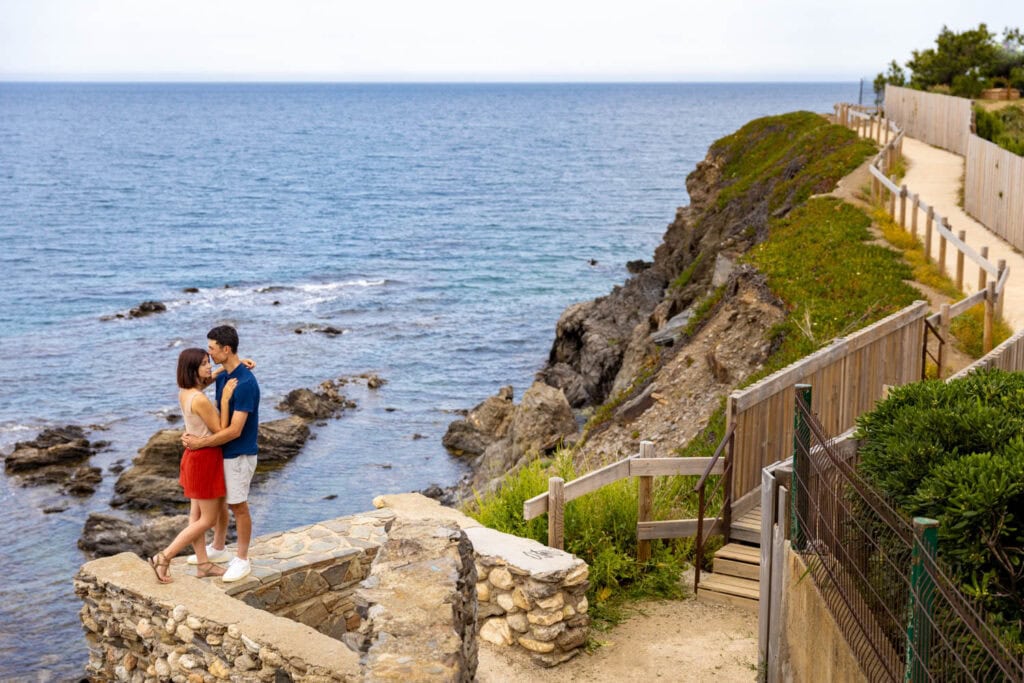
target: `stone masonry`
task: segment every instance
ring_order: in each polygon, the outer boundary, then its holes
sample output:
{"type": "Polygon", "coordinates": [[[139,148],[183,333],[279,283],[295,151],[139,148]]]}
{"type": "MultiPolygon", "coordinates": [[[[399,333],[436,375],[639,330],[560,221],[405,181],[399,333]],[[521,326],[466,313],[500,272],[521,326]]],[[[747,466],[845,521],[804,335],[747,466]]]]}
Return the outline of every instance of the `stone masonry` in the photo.
{"type": "Polygon", "coordinates": [[[534,542],[484,528],[461,513],[417,494],[403,494],[376,498],[377,510],[256,538],[250,551],[254,572],[242,582],[226,584],[216,578],[197,579],[182,557],[171,562],[172,584],[160,585],[145,562],[130,552],[86,563],[75,578],[75,590],[84,603],[80,615],[91,650],[87,673],[94,680],[199,682],[216,680],[377,681],[472,681],[477,667],[477,636],[497,645],[525,648],[540,665],[551,666],[571,658],[587,640],[589,624],[585,594],[588,568],[580,559],[534,542]]]}

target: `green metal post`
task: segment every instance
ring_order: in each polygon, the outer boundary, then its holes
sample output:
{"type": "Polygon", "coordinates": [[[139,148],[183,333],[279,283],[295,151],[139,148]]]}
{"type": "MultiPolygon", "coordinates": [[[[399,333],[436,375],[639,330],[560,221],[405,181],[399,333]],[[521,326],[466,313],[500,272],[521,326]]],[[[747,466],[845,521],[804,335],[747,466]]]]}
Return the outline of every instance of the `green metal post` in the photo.
{"type": "Polygon", "coordinates": [[[803,418],[798,406],[800,399],[810,408],[812,392],[810,384],[796,384],[795,389],[793,451],[792,498],[792,532],[793,545],[796,550],[804,550],[807,540],[805,531],[800,521],[808,518],[809,504],[806,490],[801,490],[798,481],[806,488],[810,473],[809,451],[810,437],[809,428],[803,418]]]}
{"type": "Polygon", "coordinates": [[[925,555],[934,561],[937,550],[938,521],[929,518],[917,517],[913,519],[914,533],[911,570],[911,590],[909,594],[905,682],[910,683],[930,680],[928,671],[929,655],[931,639],[931,620],[935,594],[935,585],[932,577],[925,567],[925,555]]]}

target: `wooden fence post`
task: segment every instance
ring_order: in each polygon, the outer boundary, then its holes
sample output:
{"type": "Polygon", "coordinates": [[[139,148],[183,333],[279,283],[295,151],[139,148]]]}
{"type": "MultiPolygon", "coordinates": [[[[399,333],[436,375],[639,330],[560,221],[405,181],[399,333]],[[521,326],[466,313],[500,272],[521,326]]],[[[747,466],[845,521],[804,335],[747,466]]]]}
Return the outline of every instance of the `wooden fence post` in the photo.
{"type": "Polygon", "coordinates": [[[793,451],[793,479],[792,484],[793,496],[792,521],[793,535],[793,547],[798,550],[803,550],[807,541],[806,526],[810,507],[808,497],[809,492],[808,487],[810,472],[809,454],[810,450],[810,431],[797,404],[802,401],[809,408],[811,404],[812,389],[810,384],[795,384],[793,451]]]}
{"type": "Polygon", "coordinates": [[[945,364],[945,347],[948,340],[951,321],[950,316],[950,306],[947,302],[940,306],[939,334],[938,347],[936,356],[937,360],[937,378],[941,379],[943,375],[943,368],[945,364]]]}
{"type": "Polygon", "coordinates": [[[560,477],[550,477],[549,481],[548,498],[548,546],[564,551],[564,480],[560,477]]]}
{"type": "MultiPolygon", "coordinates": [[[[956,269],[956,286],[958,290],[963,291],[964,259],[965,259],[964,252],[959,249],[957,250],[956,269]]],[[[966,231],[961,229],[958,233],[958,239],[965,244],[966,236],[966,231]]]]}
{"type": "MultiPolygon", "coordinates": [[[[1002,318],[1003,310],[1003,305],[1005,297],[1005,284],[1002,292],[999,292],[997,296],[995,315],[1002,318]]],[[[997,283],[1001,281],[1003,273],[1006,268],[1006,262],[1004,258],[997,261],[997,268],[998,272],[997,279],[997,283]]]]}
{"type": "Polygon", "coordinates": [[[918,217],[920,205],[919,193],[914,193],[912,197],[911,231],[912,235],[916,239],[918,235],[918,217]]]}
{"type": "Polygon", "coordinates": [[[930,206],[926,214],[925,237],[924,251],[925,251],[926,262],[930,263],[932,260],[931,256],[932,234],[932,230],[934,218],[934,207],[930,206]]]}
{"type": "MultiPolygon", "coordinates": [[[[640,476],[638,484],[638,522],[644,522],[651,521],[653,508],[653,476],[640,476]]],[[[638,540],[637,551],[637,560],[642,563],[649,561],[651,557],[651,540],[638,540]]],[[[655,444],[650,441],[641,441],[639,458],[650,458],[655,456],[655,444]]]]}
{"type": "MultiPolygon", "coordinates": [[[[939,235],[940,239],[939,244],[939,257],[938,257],[940,273],[943,275],[947,275],[946,262],[947,240],[944,233],[940,232],[939,235]]],[[[946,218],[942,216],[941,224],[947,231],[950,229],[946,218]]]]}
{"type": "Polygon", "coordinates": [[[899,223],[901,228],[905,230],[906,228],[906,215],[908,190],[906,184],[902,184],[900,191],[900,219],[899,223]]]}
{"type": "Polygon", "coordinates": [[[934,519],[915,517],[913,521],[914,531],[912,555],[908,612],[910,616],[907,628],[907,639],[905,681],[911,683],[932,680],[932,675],[929,671],[929,654],[932,635],[931,621],[936,589],[929,567],[933,566],[937,551],[937,538],[938,522],[934,519]]]}
{"type": "MultiPolygon", "coordinates": [[[[896,221],[896,198],[897,192],[890,191],[889,196],[889,214],[893,221],[896,221]]],[[[895,176],[890,175],[889,179],[894,186],[896,183],[895,176]]]]}
{"type": "Polygon", "coordinates": [[[993,349],[993,325],[994,321],[995,291],[995,281],[989,281],[986,286],[987,292],[985,299],[983,339],[983,354],[987,354],[993,349]]]}
{"type": "MultiPolygon", "coordinates": [[[[987,272],[984,268],[979,266],[978,287],[978,291],[984,290],[986,286],[987,272]]],[[[982,246],[980,250],[980,254],[983,260],[987,261],[989,251],[987,246],[982,246]]]]}

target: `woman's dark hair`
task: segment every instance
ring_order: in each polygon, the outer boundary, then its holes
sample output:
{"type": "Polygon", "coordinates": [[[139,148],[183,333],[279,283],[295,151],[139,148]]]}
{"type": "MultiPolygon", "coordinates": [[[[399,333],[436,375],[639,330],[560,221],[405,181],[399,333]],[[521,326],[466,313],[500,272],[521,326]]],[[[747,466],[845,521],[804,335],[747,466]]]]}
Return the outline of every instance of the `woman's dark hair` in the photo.
{"type": "Polygon", "coordinates": [[[237,332],[234,327],[226,325],[221,325],[210,330],[207,335],[207,339],[215,341],[222,347],[230,347],[234,354],[238,354],[238,345],[239,341],[237,332]]]}
{"type": "Polygon", "coordinates": [[[201,380],[199,374],[199,368],[203,362],[208,356],[207,351],[197,348],[187,348],[181,352],[179,356],[177,370],[177,383],[180,388],[185,389],[197,388],[201,386],[201,380]]]}

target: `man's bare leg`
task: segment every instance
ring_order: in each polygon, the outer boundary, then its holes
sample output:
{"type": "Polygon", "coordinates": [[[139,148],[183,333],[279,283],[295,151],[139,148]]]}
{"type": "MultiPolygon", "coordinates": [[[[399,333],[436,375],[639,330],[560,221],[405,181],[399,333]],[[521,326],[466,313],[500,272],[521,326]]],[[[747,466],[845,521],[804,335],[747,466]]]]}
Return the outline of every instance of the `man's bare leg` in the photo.
{"type": "Polygon", "coordinates": [[[244,502],[228,506],[234,515],[238,540],[236,554],[238,558],[244,560],[248,559],[248,552],[251,539],[251,518],[247,502],[244,502]]]}

